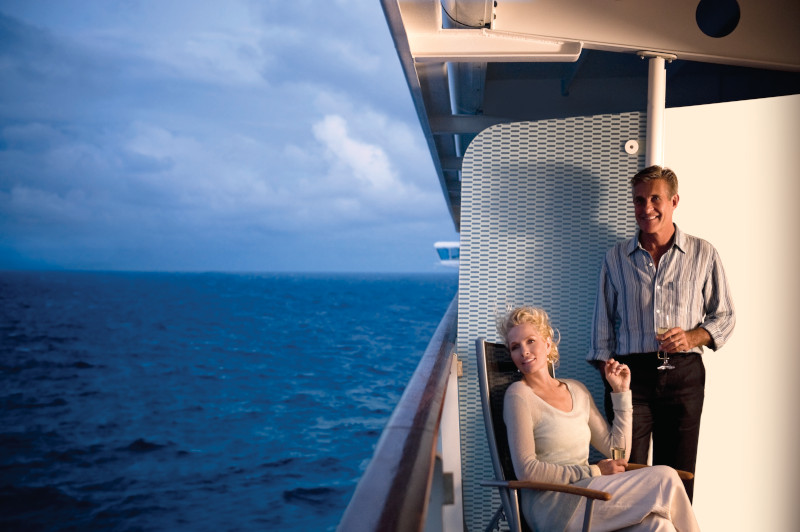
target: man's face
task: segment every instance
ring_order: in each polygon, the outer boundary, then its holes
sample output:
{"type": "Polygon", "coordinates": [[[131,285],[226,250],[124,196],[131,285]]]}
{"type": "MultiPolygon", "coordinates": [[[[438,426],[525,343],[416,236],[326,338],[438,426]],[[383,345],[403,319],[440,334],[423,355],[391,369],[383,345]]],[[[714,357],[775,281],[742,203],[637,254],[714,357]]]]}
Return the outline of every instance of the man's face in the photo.
{"type": "Polygon", "coordinates": [[[637,184],[633,189],[633,198],[635,217],[641,232],[648,234],[670,234],[673,230],[673,213],[678,204],[679,196],[670,194],[668,184],[661,179],[637,184]]]}

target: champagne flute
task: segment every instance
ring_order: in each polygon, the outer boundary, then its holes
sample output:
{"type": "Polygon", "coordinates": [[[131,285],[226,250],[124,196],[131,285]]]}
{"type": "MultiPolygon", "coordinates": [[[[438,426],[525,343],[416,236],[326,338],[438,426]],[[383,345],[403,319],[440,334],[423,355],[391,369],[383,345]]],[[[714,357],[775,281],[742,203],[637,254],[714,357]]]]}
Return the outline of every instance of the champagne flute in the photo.
{"type": "MultiPolygon", "coordinates": [[[[656,368],[662,370],[672,369],[675,367],[669,363],[669,355],[664,351],[658,348],[657,355],[658,359],[662,361],[661,365],[656,368]]],[[[667,325],[666,316],[660,318],[665,321],[657,321],[655,331],[657,335],[662,335],[669,331],[670,327],[667,325]]]]}
{"type": "Polygon", "coordinates": [[[612,433],[611,454],[611,458],[614,460],[624,460],[626,457],[626,443],[624,434],[621,433],[617,434],[612,433]]]}

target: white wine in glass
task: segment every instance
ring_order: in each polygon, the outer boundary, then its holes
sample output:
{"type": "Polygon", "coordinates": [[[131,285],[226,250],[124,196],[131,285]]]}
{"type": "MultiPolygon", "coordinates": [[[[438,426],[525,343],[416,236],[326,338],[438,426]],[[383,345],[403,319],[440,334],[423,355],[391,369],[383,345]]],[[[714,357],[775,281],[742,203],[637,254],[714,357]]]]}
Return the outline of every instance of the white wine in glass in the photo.
{"type": "Polygon", "coordinates": [[[624,435],[620,435],[612,436],[611,451],[611,458],[614,460],[621,460],[625,459],[626,455],[626,446],[625,439],[624,435]]]}
{"type": "MultiPolygon", "coordinates": [[[[673,369],[674,367],[669,362],[669,358],[668,353],[664,352],[659,349],[657,352],[658,359],[662,361],[661,365],[656,368],[662,370],[673,369]]],[[[669,329],[671,328],[657,325],[656,330],[657,335],[662,335],[669,331],[669,329]]]]}

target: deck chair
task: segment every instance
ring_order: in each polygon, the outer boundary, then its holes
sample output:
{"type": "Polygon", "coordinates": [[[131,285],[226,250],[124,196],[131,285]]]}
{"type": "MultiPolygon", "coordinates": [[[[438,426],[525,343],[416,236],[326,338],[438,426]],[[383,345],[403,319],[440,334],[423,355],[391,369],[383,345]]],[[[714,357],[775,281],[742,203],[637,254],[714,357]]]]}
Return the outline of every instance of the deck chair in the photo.
{"type": "MultiPolygon", "coordinates": [[[[479,337],[476,345],[480,394],[487,437],[495,476],[495,480],[483,481],[481,485],[499,488],[501,504],[486,529],[487,531],[496,527],[504,515],[511,532],[526,532],[531,530],[521,513],[519,502],[519,490],[530,489],[556,491],[570,493],[586,497],[586,507],[584,516],[583,531],[588,532],[591,527],[591,516],[594,500],[607,501],[613,496],[606,492],[564,484],[559,484],[529,481],[517,481],[514,473],[503,415],[503,401],[506,389],[512,383],[521,378],[506,346],[502,344],[489,342],[479,337]]],[[[693,473],[677,470],[678,476],[683,480],[693,478],[693,473]]],[[[629,463],[626,468],[630,470],[648,467],[648,465],[629,463]]],[[[554,369],[551,364],[548,371],[554,376],[554,369]]]]}
{"type": "MultiPolygon", "coordinates": [[[[569,485],[530,481],[518,481],[515,476],[511,459],[505,424],[503,420],[503,401],[506,389],[512,383],[521,378],[506,346],[502,344],[488,342],[483,338],[477,338],[478,373],[482,407],[489,447],[495,476],[495,480],[483,481],[481,485],[498,488],[502,504],[495,513],[486,530],[491,530],[497,526],[504,516],[511,532],[526,532],[531,530],[521,513],[519,495],[521,489],[531,489],[566,492],[586,497],[587,501],[583,527],[583,531],[589,531],[591,526],[591,512],[595,500],[607,501],[611,499],[610,493],[569,485]]],[[[554,376],[554,369],[550,366],[550,373],[554,376]]]]}

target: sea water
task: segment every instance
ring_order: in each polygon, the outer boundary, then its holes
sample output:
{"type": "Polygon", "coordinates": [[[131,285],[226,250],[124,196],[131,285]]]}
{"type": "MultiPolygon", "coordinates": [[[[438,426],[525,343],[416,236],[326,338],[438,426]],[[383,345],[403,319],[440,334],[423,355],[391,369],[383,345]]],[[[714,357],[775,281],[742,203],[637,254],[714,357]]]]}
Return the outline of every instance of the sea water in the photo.
{"type": "Polygon", "coordinates": [[[325,531],[334,530],[373,452],[381,432],[458,286],[454,274],[408,275],[340,275],[39,272],[1,272],[0,277],[0,530],[181,530],[190,531],[273,530],[325,531]]]}

